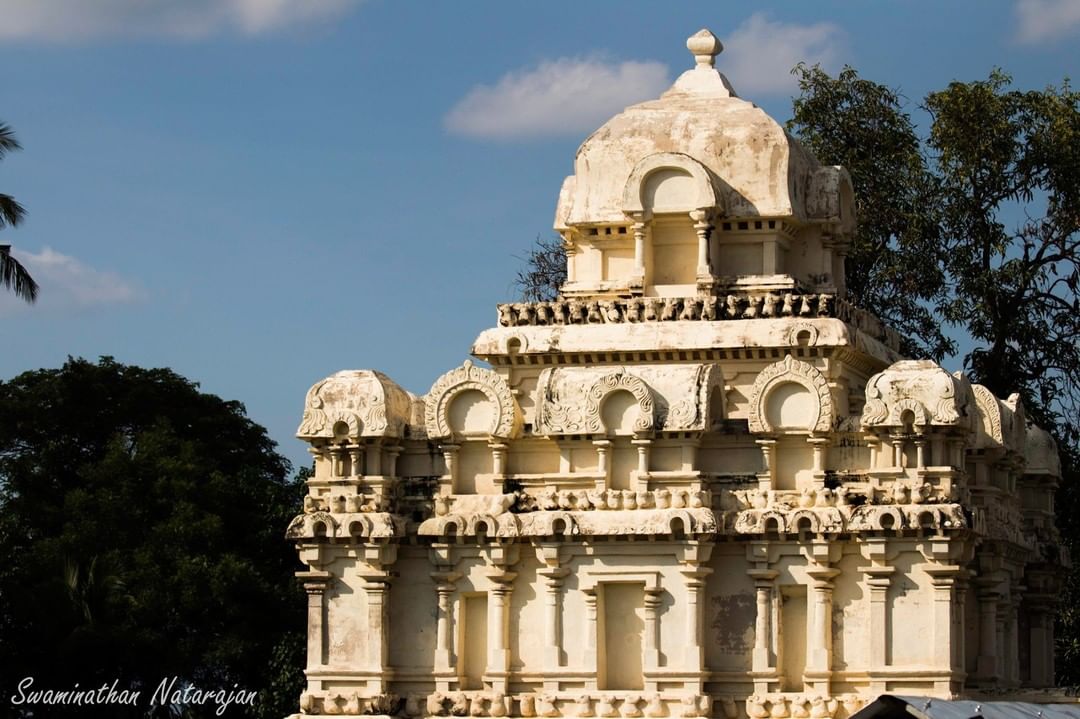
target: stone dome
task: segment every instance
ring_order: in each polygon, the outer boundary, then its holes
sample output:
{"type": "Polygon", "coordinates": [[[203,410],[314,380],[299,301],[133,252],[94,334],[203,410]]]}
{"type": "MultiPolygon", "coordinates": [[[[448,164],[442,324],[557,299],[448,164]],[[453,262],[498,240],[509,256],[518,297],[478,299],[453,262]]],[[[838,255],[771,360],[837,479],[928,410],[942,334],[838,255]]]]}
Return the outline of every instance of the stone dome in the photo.
{"type": "Polygon", "coordinates": [[[659,99],[633,105],[611,119],[585,140],[577,152],[573,175],[564,180],[554,224],[559,231],[575,226],[621,223],[632,213],[710,209],[723,218],[778,218],[802,223],[813,221],[833,223],[837,232],[848,232],[854,225],[851,179],[841,167],[824,167],[774,119],[754,104],[738,97],[726,77],[714,67],[715,57],[723,48],[712,32],[703,29],[686,42],[696,61],[659,99]],[[649,175],[661,175],[658,182],[646,183],[649,175]]]}

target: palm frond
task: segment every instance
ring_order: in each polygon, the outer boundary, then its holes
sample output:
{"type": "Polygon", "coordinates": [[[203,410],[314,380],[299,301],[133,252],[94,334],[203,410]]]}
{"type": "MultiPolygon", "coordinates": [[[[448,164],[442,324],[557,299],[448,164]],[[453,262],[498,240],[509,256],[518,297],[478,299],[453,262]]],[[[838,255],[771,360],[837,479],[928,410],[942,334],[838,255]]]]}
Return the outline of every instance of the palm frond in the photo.
{"type": "Polygon", "coordinates": [[[26,212],[25,208],[12,197],[6,194],[0,193],[0,230],[9,225],[13,227],[16,226],[25,218],[26,212]]]}
{"type": "Polygon", "coordinates": [[[10,245],[0,245],[0,286],[14,291],[15,295],[29,303],[35,302],[37,298],[39,287],[37,283],[23,265],[10,254],[10,245]]]}
{"type": "Polygon", "coordinates": [[[21,149],[21,146],[15,137],[13,129],[8,125],[4,123],[0,123],[0,160],[9,152],[21,149]]]}

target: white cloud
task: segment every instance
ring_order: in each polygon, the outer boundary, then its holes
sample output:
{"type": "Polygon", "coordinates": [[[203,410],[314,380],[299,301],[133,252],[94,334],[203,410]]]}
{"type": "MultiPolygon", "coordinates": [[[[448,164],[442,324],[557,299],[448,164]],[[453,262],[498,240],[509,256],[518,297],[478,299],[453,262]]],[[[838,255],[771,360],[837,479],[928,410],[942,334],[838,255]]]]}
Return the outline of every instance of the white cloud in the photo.
{"type": "Polygon", "coordinates": [[[28,270],[40,287],[36,304],[31,306],[16,298],[11,291],[0,289],[0,314],[7,314],[22,308],[48,309],[65,311],[80,310],[98,306],[130,303],[141,298],[141,292],[137,286],[114,273],[95,269],[75,258],[46,247],[39,253],[28,252],[13,246],[11,253],[28,270]]]}
{"type": "Polygon", "coordinates": [[[236,32],[253,35],[295,25],[335,19],[357,5],[361,0],[0,0],[0,39],[29,39],[66,40],[118,36],[168,36],[184,38],[200,38],[220,32],[236,32]]]}
{"type": "Polygon", "coordinates": [[[1080,29],[1080,0],[1016,0],[1014,11],[1018,21],[1017,40],[1024,44],[1034,44],[1058,40],[1080,29]]]}
{"type": "Polygon", "coordinates": [[[593,130],[614,114],[631,104],[658,96],[670,83],[667,65],[657,62],[610,62],[597,57],[583,58],[563,58],[543,62],[531,69],[513,71],[505,75],[494,85],[479,85],[470,90],[445,116],[445,125],[451,132],[472,137],[502,139],[579,134],[593,130]]]}
{"type": "Polygon", "coordinates": [[[727,37],[721,39],[725,50],[717,59],[718,68],[729,78],[739,96],[750,99],[763,95],[788,94],[796,88],[797,83],[790,70],[801,61],[811,65],[819,63],[827,69],[834,69],[845,50],[845,32],[834,23],[823,22],[807,25],[789,24],[771,20],[769,14],[758,12],[748,18],[727,37]]]}

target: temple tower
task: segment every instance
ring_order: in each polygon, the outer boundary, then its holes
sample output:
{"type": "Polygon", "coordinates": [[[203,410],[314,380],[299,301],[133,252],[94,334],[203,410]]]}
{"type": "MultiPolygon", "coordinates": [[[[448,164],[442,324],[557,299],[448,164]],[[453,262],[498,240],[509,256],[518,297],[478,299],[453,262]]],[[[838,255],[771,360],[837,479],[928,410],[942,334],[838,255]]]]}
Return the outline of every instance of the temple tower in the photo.
{"type": "Polygon", "coordinates": [[[705,29],[687,40],[694,63],[661,98],[626,108],[584,141],[558,197],[555,225],[567,248],[568,278],[556,302],[499,305],[497,326],[479,334],[470,360],[438,377],[425,396],[411,394],[375,370],[342,371],[311,387],[298,436],[310,443],[316,466],[303,511],[287,529],[308,569],[299,573],[309,597],[307,684],[299,706],[304,715],[555,717],[846,717],[882,692],[954,697],[992,687],[1048,686],[1053,680],[1053,611],[1060,554],[1051,501],[1060,473],[1052,440],[1026,420],[1018,397],[1002,399],[933,363],[902,358],[896,333],[844,299],[844,254],[856,225],[850,178],[842,168],[823,166],[761,109],[739,97],[714,65],[721,43],[705,29]]]}

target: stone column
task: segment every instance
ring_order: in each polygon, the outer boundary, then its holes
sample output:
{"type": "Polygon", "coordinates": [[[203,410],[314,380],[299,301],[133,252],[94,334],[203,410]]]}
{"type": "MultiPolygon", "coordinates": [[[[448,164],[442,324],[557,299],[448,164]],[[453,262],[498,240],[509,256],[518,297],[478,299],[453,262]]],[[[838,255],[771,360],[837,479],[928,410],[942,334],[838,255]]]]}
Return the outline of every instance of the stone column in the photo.
{"type": "Polygon", "coordinates": [[[320,669],[327,661],[326,593],[334,580],[329,572],[312,570],[295,573],[297,578],[301,580],[308,599],[307,644],[307,671],[320,669]]]}
{"type": "Polygon", "coordinates": [[[643,645],[643,670],[648,671],[658,669],[660,665],[659,658],[659,622],[658,611],[662,603],[662,588],[645,586],[644,611],[645,615],[643,645]]]}
{"type": "Polygon", "coordinates": [[[776,482],[776,471],[775,452],[776,440],[772,438],[766,437],[754,441],[761,447],[764,469],[763,474],[759,474],[759,488],[765,490],[774,489],[776,482]]]}
{"type": "MultiPolygon", "coordinates": [[[[446,472],[445,476],[448,481],[448,491],[441,492],[444,494],[454,494],[457,490],[459,468],[457,459],[460,445],[452,443],[443,443],[442,448],[446,472]]],[[[447,482],[440,482],[441,487],[445,487],[447,482]]]]}
{"type": "Polygon", "coordinates": [[[582,589],[586,605],[586,640],[583,661],[583,668],[585,672],[591,675],[587,680],[587,689],[597,690],[598,686],[598,676],[599,670],[597,645],[598,641],[598,588],[595,586],[582,589]]]}
{"type": "Polygon", "coordinates": [[[646,439],[638,438],[631,440],[631,444],[637,447],[637,452],[638,463],[637,472],[637,486],[634,487],[635,491],[646,491],[648,488],[648,479],[650,451],[652,440],[646,439]]]}
{"type": "Polygon", "coordinates": [[[778,575],[778,571],[766,569],[752,569],[747,572],[755,584],[756,606],[755,629],[755,641],[752,653],[752,672],[757,673],[767,672],[775,667],[775,654],[772,648],[772,607],[775,588],[775,579],[778,575]]]}
{"type": "Polygon", "coordinates": [[[703,210],[694,210],[689,213],[698,240],[697,267],[698,280],[711,278],[711,270],[709,262],[709,249],[708,238],[711,227],[707,220],[707,213],[703,210]]]}
{"type": "Polygon", "coordinates": [[[545,634],[544,665],[546,670],[551,671],[559,669],[562,665],[562,610],[561,603],[563,579],[569,573],[569,569],[562,567],[546,567],[538,570],[538,574],[545,579],[545,634]]]}
{"type": "Polygon", "coordinates": [[[390,572],[361,572],[360,575],[367,605],[367,624],[368,632],[366,654],[367,668],[380,678],[369,681],[369,690],[376,692],[386,691],[386,672],[388,668],[389,628],[388,605],[387,601],[390,587],[390,572]]]}
{"type": "Polygon", "coordinates": [[[492,458],[493,474],[496,480],[501,480],[505,478],[506,468],[506,461],[508,446],[506,443],[491,441],[488,445],[492,453],[492,458]]]}
{"type": "Polygon", "coordinates": [[[502,684],[501,689],[505,691],[505,684],[510,666],[509,629],[509,613],[513,584],[516,573],[499,569],[488,574],[493,584],[489,595],[492,600],[488,620],[488,641],[489,647],[487,673],[498,678],[497,682],[502,684]]]}
{"type": "Polygon", "coordinates": [[[1020,680],[1019,653],[1019,630],[1018,613],[1020,609],[1023,587],[1017,584],[1011,584],[1009,599],[1005,606],[1006,611],[1005,626],[1005,663],[1006,671],[1005,676],[1008,681],[1018,684],[1020,680]]]}
{"type": "MultiPolygon", "coordinates": [[[[871,673],[879,671],[886,667],[887,657],[885,642],[888,631],[889,614],[888,610],[887,597],[892,575],[895,571],[895,567],[875,565],[863,568],[865,583],[868,589],[870,626],[868,635],[870,647],[869,662],[871,673]]],[[[884,685],[880,688],[884,692],[884,685]]]]}
{"type": "Polygon", "coordinates": [[[702,595],[705,584],[705,577],[712,573],[711,569],[698,566],[692,566],[680,570],[685,577],[687,593],[685,662],[689,672],[704,672],[703,619],[703,612],[702,595]]]}
{"type": "Polygon", "coordinates": [[[611,444],[611,440],[596,440],[592,443],[596,446],[598,455],[598,474],[602,476],[602,484],[598,484],[598,489],[602,490],[610,487],[610,478],[611,470],[609,456],[611,444]]]}
{"type": "Polygon", "coordinates": [[[363,446],[359,444],[349,445],[350,471],[352,477],[358,478],[364,475],[363,460],[363,446]]]}
{"type": "Polygon", "coordinates": [[[634,245],[634,271],[630,284],[633,289],[642,289],[645,283],[646,263],[645,257],[646,247],[647,226],[643,217],[637,217],[633,225],[634,245]]]}
{"type": "Polygon", "coordinates": [[[452,653],[451,614],[452,609],[451,600],[455,587],[455,582],[461,577],[460,573],[449,571],[439,571],[430,574],[436,585],[437,602],[436,647],[434,661],[434,672],[438,674],[442,673],[449,674],[455,672],[452,653]]]}
{"type": "Polygon", "coordinates": [[[985,682],[993,682],[999,678],[998,626],[998,603],[1000,599],[998,588],[998,581],[992,578],[977,579],[979,610],[979,653],[976,664],[976,675],[985,682]]]}
{"type": "Polygon", "coordinates": [[[808,628],[806,662],[806,676],[816,680],[814,689],[827,694],[831,672],[832,646],[832,624],[831,617],[833,585],[832,581],[841,571],[824,565],[808,566],[807,573],[812,580],[813,601],[812,607],[808,607],[808,628]]]}
{"type": "MultiPolygon", "coordinates": [[[[955,624],[953,615],[954,591],[957,575],[962,571],[961,567],[952,565],[932,565],[923,567],[930,577],[933,588],[933,670],[938,671],[951,671],[954,667],[954,643],[962,642],[961,638],[953,635],[955,624]]],[[[952,688],[949,682],[934,688],[947,694],[952,688]]]]}

